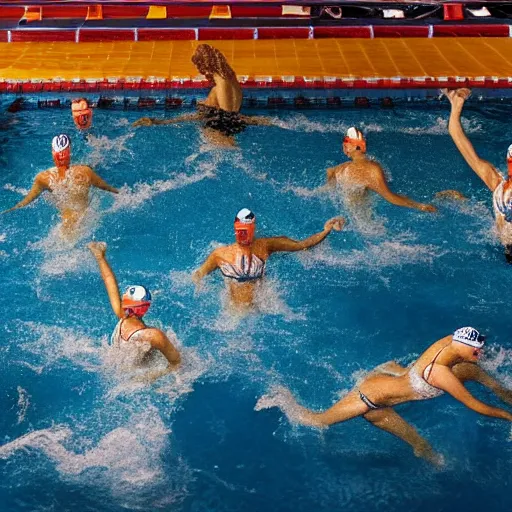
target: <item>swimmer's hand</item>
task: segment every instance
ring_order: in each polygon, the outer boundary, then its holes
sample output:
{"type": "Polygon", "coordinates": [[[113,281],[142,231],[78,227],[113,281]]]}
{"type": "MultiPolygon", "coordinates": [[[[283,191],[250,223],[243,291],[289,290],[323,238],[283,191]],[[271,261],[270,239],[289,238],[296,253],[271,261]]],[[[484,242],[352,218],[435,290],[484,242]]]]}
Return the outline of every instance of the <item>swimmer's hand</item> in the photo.
{"type": "Polygon", "coordinates": [[[456,190],[445,190],[439,192],[435,194],[435,198],[445,199],[444,198],[459,200],[467,200],[466,196],[460,192],[456,190]]]}
{"type": "Polygon", "coordinates": [[[462,106],[467,98],[468,99],[471,94],[471,90],[466,88],[452,89],[448,89],[444,88],[446,89],[441,89],[441,93],[445,95],[453,106],[462,106]]]}
{"type": "Polygon", "coordinates": [[[324,231],[329,231],[329,232],[333,230],[337,231],[341,231],[343,228],[346,222],[344,218],[340,217],[335,217],[330,219],[325,223],[324,227],[324,231]]]}
{"type": "Polygon", "coordinates": [[[437,208],[435,206],[428,204],[420,204],[418,207],[419,210],[425,212],[433,213],[437,212],[437,208]]]}
{"type": "Polygon", "coordinates": [[[445,190],[439,192],[434,195],[435,199],[446,199],[463,200],[467,200],[467,198],[460,192],[456,190],[445,190]]]}
{"type": "Polygon", "coordinates": [[[154,120],[148,117],[144,117],[138,120],[133,123],[132,124],[133,127],[144,126],[150,126],[156,124],[156,120],[154,120]]]}
{"type": "Polygon", "coordinates": [[[107,244],[104,242],[91,242],[87,245],[92,254],[97,258],[104,258],[107,248],[107,244]]]}

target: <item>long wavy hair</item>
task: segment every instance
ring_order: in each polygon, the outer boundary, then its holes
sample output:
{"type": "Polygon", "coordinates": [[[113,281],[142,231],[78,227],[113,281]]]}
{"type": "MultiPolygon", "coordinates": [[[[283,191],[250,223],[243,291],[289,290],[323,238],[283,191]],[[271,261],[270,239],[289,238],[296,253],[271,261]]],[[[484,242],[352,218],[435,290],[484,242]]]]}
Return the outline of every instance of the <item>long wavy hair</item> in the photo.
{"type": "Polygon", "coordinates": [[[194,64],[200,73],[204,75],[210,82],[214,83],[213,75],[216,74],[220,75],[223,79],[232,79],[236,80],[236,75],[232,68],[229,65],[224,55],[217,49],[207,44],[200,44],[197,48],[191,59],[194,64]]]}

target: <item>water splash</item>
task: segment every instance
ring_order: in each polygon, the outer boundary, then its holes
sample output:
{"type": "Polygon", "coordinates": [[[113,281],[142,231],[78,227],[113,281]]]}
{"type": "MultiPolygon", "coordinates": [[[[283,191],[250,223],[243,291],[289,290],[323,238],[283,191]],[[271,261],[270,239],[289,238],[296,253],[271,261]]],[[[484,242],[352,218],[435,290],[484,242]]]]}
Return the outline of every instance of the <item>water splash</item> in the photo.
{"type": "Polygon", "coordinates": [[[26,413],[30,404],[30,397],[25,389],[24,390],[21,386],[17,386],[18,398],[17,404],[18,408],[17,417],[17,425],[21,424],[25,419],[26,413]]]}
{"type": "Polygon", "coordinates": [[[136,183],[133,187],[123,186],[120,191],[116,196],[113,206],[108,211],[109,214],[121,210],[133,210],[140,207],[157,195],[173,190],[185,187],[203,180],[207,178],[211,178],[215,175],[209,167],[191,175],[180,173],[167,180],[158,180],[150,184],[146,183],[136,183]]]}

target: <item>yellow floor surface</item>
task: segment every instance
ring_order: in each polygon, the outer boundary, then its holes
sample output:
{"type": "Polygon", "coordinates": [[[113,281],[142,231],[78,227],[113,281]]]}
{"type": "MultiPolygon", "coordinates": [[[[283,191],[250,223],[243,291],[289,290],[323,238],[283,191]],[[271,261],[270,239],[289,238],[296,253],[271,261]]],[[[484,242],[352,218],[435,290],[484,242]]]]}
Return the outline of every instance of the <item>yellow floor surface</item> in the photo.
{"type": "MultiPolygon", "coordinates": [[[[224,53],[239,76],[261,77],[266,76],[290,76],[354,78],[425,77],[512,77],[512,38],[384,38],[378,39],[256,40],[214,41],[210,43],[224,53]]],[[[0,79],[9,80],[48,79],[95,79],[129,77],[185,78],[198,76],[190,58],[199,41],[159,41],[155,42],[56,43],[0,43],[0,79]]]]}

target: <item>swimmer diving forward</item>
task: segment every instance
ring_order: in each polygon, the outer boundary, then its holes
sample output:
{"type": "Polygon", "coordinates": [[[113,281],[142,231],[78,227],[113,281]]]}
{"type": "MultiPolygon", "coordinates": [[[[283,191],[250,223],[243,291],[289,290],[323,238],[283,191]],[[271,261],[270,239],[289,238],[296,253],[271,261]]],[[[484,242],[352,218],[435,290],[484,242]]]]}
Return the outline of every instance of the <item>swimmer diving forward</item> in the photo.
{"type": "Polygon", "coordinates": [[[197,103],[197,113],[184,115],[171,119],[142,118],[135,122],[132,126],[143,126],[173,124],[186,121],[203,121],[203,133],[208,141],[218,146],[229,148],[237,145],[233,136],[244,131],[247,125],[272,125],[270,119],[259,116],[246,116],[239,113],[242,103],[243,94],[235,72],[228,63],[224,55],[217,49],[207,44],[200,44],[193,55],[192,60],[198,71],[211,83],[212,87],[205,101],[197,103]]]}
{"type": "Polygon", "coordinates": [[[373,425],[394,435],[411,445],[416,455],[437,464],[442,463],[442,457],[436,454],[426,440],[408,423],[391,408],[397,405],[410,401],[432,399],[446,392],[471,409],[483,415],[512,421],[512,414],[502,409],[485,404],[476,398],[465,388],[464,383],[468,381],[476,381],[492,391],[507,404],[512,405],[512,391],[506,389],[476,364],[483,348],[485,337],[472,327],[464,327],[439,340],[429,347],[409,368],[405,368],[393,361],[381,365],[363,379],[356,387],[330,408],[323,412],[314,412],[298,404],[287,388],[277,388],[274,393],[261,397],[256,406],[256,410],[277,406],[281,408],[290,421],[309,426],[321,428],[362,416],[373,425]]]}
{"type": "Polygon", "coordinates": [[[354,127],[347,129],[342,145],[343,152],[350,160],[327,170],[327,187],[338,185],[341,189],[349,204],[354,205],[365,199],[369,190],[375,192],[394,205],[416,209],[426,212],[435,212],[436,208],[432,205],[417,202],[405,196],[394,193],[389,188],[382,167],[378,162],[368,159],[366,155],[366,141],[361,131],[354,127]]]}
{"type": "Polygon", "coordinates": [[[60,212],[62,219],[62,237],[69,239],[75,234],[80,222],[83,218],[89,204],[89,188],[94,187],[117,194],[118,190],[112,187],[96,174],[88,165],[71,165],[71,145],[69,137],[64,134],[53,137],[52,144],[52,154],[55,166],[36,175],[31,189],[24,199],[11,208],[1,213],[6,213],[27,206],[36,199],[45,191],[51,192],[50,198],[60,212]]]}
{"type": "Polygon", "coordinates": [[[489,162],[479,157],[463,129],[461,122],[461,114],[465,101],[471,94],[470,89],[464,89],[450,90],[444,89],[443,92],[451,103],[451,110],[448,127],[450,135],[461,154],[472,169],[482,180],[493,194],[493,206],[495,217],[495,223],[499,238],[505,247],[505,256],[508,263],[512,263],[512,145],[508,147],[507,155],[508,177],[504,178],[496,168],[489,162]]]}
{"type": "Polygon", "coordinates": [[[177,368],[181,360],[180,354],[164,332],[159,329],[146,326],[143,319],[151,304],[151,293],[142,285],[132,285],[128,286],[121,298],[115,275],[105,257],[107,247],[104,242],[91,242],[88,246],[97,261],[100,271],[110,302],[113,311],[119,320],[112,335],[111,345],[120,351],[129,345],[139,348],[143,351],[145,347],[150,348],[144,354],[140,363],[141,365],[147,362],[153,350],[159,351],[166,359],[168,363],[166,370],[154,371],[148,375],[148,380],[153,380],[177,368]]]}
{"type": "Polygon", "coordinates": [[[196,285],[208,274],[219,268],[225,278],[228,285],[232,305],[236,307],[247,307],[253,304],[256,284],[263,278],[267,259],[274,252],[293,252],[308,249],[317,245],[325,239],[333,229],[339,231],[343,228],[345,221],[341,218],[332,218],[325,223],[323,230],[301,241],[296,241],[284,236],[267,238],[255,238],[256,219],[254,213],[245,207],[235,216],[234,227],[236,243],[215,249],[208,257],[201,267],[195,271],[192,277],[196,285]]]}

